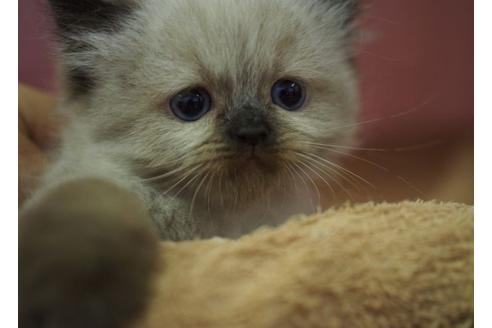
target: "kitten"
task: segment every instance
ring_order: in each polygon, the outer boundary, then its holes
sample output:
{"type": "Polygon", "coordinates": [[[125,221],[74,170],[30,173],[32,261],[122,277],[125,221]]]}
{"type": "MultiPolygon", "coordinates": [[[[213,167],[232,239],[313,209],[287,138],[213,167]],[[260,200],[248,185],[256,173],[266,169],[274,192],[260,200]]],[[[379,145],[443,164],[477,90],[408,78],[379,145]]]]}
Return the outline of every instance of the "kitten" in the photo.
{"type": "Polygon", "coordinates": [[[57,158],[43,179],[41,187],[21,212],[20,227],[20,317],[22,327],[122,327],[135,320],[144,309],[157,253],[158,238],[176,240],[215,236],[236,237],[264,223],[277,222],[289,212],[304,210],[303,198],[292,191],[297,178],[312,182],[327,179],[324,172],[333,172],[337,166],[330,165],[320,144],[346,144],[350,142],[357,108],[357,84],[351,61],[352,21],[356,4],[352,0],[51,0],[61,46],[63,87],[61,108],[69,118],[57,158]]]}

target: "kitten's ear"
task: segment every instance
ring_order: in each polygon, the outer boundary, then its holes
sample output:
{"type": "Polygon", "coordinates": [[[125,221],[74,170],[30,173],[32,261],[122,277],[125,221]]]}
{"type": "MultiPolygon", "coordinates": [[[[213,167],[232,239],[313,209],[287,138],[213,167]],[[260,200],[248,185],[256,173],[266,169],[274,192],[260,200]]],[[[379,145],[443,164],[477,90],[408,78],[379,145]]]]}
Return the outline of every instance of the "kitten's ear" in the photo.
{"type": "Polygon", "coordinates": [[[347,26],[349,26],[359,14],[360,4],[360,0],[318,0],[325,4],[329,5],[330,9],[339,11],[340,16],[343,20],[343,23],[347,26]]]}
{"type": "Polygon", "coordinates": [[[141,0],[48,0],[56,23],[65,74],[64,77],[67,80],[63,84],[67,89],[70,96],[76,96],[87,95],[94,87],[98,81],[98,76],[94,66],[96,60],[94,56],[98,45],[91,43],[91,38],[85,38],[84,34],[88,32],[97,32],[110,33],[115,32],[137,7],[141,0]]]}
{"type": "Polygon", "coordinates": [[[86,31],[111,31],[118,27],[122,20],[130,14],[137,5],[138,0],[49,0],[55,19],[58,28],[61,33],[80,33],[86,31]]]}

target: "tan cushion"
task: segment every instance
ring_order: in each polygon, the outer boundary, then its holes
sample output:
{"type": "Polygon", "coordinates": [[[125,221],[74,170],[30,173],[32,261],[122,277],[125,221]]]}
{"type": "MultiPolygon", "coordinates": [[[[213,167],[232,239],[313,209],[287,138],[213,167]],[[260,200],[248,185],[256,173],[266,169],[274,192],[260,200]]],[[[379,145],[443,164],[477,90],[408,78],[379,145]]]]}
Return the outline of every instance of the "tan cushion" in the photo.
{"type": "Polygon", "coordinates": [[[162,268],[155,282],[155,298],[143,322],[138,323],[136,327],[202,327],[242,327],[246,328],[293,327],[471,327],[473,323],[473,207],[451,203],[421,202],[403,202],[394,204],[366,204],[334,210],[304,218],[296,218],[276,229],[261,229],[236,241],[220,239],[162,244],[162,268]]]}

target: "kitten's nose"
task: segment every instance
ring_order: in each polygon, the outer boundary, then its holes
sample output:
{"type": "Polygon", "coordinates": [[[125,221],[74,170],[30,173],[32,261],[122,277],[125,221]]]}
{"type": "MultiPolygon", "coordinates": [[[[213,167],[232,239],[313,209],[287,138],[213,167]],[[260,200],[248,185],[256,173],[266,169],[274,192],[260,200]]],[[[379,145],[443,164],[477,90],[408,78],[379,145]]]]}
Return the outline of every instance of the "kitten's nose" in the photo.
{"type": "Polygon", "coordinates": [[[246,145],[255,146],[265,143],[269,136],[271,132],[269,127],[265,124],[261,124],[253,126],[247,126],[232,130],[229,131],[229,136],[234,140],[239,143],[246,145]]]}

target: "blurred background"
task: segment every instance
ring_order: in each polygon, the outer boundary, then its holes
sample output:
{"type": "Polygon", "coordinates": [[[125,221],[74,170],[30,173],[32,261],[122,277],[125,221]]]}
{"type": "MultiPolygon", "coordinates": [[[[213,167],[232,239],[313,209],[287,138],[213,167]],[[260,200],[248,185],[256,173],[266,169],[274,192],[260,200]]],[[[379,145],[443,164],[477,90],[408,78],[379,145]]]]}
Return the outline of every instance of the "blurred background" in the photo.
{"type": "MultiPolygon", "coordinates": [[[[344,166],[354,174],[345,173],[345,190],[334,193],[330,190],[322,190],[326,206],[347,201],[396,201],[406,199],[433,199],[473,204],[473,0],[362,0],[362,14],[359,21],[364,38],[357,46],[357,63],[360,79],[361,100],[360,129],[360,146],[345,157],[344,166]]],[[[52,22],[46,14],[44,0],[19,0],[19,82],[56,95],[56,90],[54,45],[51,38],[52,22]]]]}

